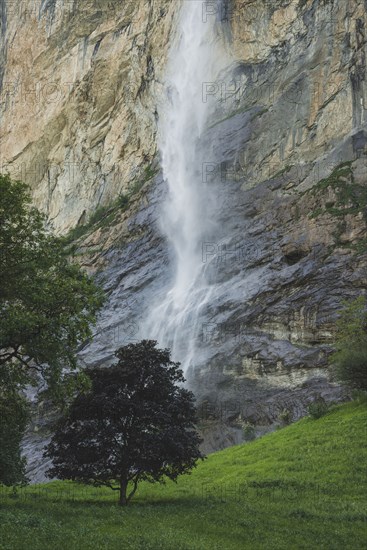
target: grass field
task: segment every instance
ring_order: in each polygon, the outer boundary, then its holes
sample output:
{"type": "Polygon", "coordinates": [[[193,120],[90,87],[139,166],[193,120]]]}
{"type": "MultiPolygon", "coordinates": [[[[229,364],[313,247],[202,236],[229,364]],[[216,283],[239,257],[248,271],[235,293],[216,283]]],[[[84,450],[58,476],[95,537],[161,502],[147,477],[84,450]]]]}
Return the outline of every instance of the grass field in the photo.
{"type": "Polygon", "coordinates": [[[247,444],[233,447],[209,456],[191,475],[182,477],[177,484],[170,482],[165,485],[141,485],[136,497],[126,509],[116,506],[116,494],[108,489],[99,489],[61,482],[29,487],[12,496],[9,489],[2,489],[0,503],[0,548],[16,550],[59,549],[220,550],[267,549],[342,549],[361,550],[367,547],[366,487],[367,483],[367,404],[353,402],[335,408],[318,420],[306,419],[247,444]]]}

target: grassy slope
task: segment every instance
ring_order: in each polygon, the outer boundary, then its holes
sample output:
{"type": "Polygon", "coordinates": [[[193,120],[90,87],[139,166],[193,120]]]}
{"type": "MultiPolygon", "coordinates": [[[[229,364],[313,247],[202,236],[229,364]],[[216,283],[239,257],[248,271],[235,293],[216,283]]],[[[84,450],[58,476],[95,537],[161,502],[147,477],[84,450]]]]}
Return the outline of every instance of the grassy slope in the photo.
{"type": "Polygon", "coordinates": [[[350,403],[333,409],[327,416],[317,420],[306,419],[251,443],[230,448],[212,455],[189,476],[182,477],[177,485],[170,482],[164,486],[142,485],[130,508],[122,509],[115,505],[116,494],[107,489],[88,488],[69,483],[56,482],[41,486],[28,488],[16,498],[8,497],[3,490],[0,502],[0,549],[8,549],[120,549],[182,550],[273,549],[361,549],[366,547],[367,535],[366,493],[367,423],[367,404],[350,403]]]}

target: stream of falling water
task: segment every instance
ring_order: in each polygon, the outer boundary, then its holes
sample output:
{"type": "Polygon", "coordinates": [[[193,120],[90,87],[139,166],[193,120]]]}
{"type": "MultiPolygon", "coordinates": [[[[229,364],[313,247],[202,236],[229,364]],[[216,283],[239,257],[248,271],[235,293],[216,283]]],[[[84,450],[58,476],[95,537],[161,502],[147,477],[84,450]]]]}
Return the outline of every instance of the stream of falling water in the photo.
{"type": "Polygon", "coordinates": [[[210,205],[212,198],[202,179],[202,164],[206,154],[200,141],[218,97],[206,96],[207,83],[213,83],[228,63],[215,17],[205,11],[206,3],[198,0],[182,2],[179,25],[175,42],[170,52],[166,80],[166,100],[159,110],[159,147],[161,155],[163,176],[168,186],[168,195],[161,213],[161,229],[173,248],[175,265],[175,275],[171,287],[166,290],[163,300],[150,311],[143,327],[144,335],[157,340],[160,345],[171,349],[173,358],[180,361],[185,372],[191,366],[195,351],[195,342],[200,331],[200,311],[208,304],[212,290],[205,277],[205,267],[202,256],[202,248],[205,236],[211,229],[214,222],[210,218],[210,205]]]}

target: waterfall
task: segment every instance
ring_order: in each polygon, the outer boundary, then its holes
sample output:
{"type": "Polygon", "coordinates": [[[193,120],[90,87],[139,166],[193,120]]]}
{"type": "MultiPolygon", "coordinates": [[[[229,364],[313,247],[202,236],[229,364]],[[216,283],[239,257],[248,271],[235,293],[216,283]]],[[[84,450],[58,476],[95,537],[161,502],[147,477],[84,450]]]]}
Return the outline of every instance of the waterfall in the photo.
{"type": "Polygon", "coordinates": [[[211,202],[210,191],[203,182],[202,167],[205,155],[201,138],[218,98],[211,95],[206,96],[207,84],[215,82],[221,70],[229,64],[221,42],[222,38],[218,32],[218,24],[212,10],[213,4],[194,0],[183,2],[176,40],[170,52],[166,80],[166,98],[159,110],[159,147],[161,155],[163,176],[168,188],[168,195],[162,208],[160,223],[162,232],[168,240],[173,250],[175,276],[170,287],[166,289],[159,303],[152,308],[144,325],[144,336],[158,340],[160,345],[171,349],[173,358],[180,361],[185,371],[191,365],[195,352],[195,343],[200,331],[200,313],[210,300],[211,288],[206,279],[202,253],[204,238],[216,223],[211,219],[211,202]]]}

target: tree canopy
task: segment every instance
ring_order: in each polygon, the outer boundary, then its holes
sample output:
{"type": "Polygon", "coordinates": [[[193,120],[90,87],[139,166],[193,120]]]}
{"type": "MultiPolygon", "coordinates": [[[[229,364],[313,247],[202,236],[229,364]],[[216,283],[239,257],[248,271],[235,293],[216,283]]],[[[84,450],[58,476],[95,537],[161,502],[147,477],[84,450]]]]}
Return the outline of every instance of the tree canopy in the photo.
{"type": "Polygon", "coordinates": [[[27,383],[35,383],[48,390],[54,399],[63,399],[67,390],[71,391],[83,377],[78,375],[76,352],[79,344],[92,336],[91,327],[95,321],[97,312],[103,303],[104,295],[88,275],[83,272],[79,266],[71,264],[64,250],[63,241],[47,231],[45,218],[31,203],[29,188],[21,181],[12,181],[8,175],[0,175],[0,483],[13,484],[24,481],[25,462],[20,453],[20,443],[27,423],[27,404],[21,393],[27,383]]]}
{"type": "Polygon", "coordinates": [[[79,344],[91,336],[91,325],[96,321],[96,314],[103,302],[103,294],[90,277],[78,266],[70,263],[65,253],[62,240],[54,236],[45,230],[45,217],[32,205],[28,187],[20,181],[12,181],[8,175],[0,175],[0,370],[15,364],[21,369],[27,380],[32,369],[38,371],[50,387],[57,391],[64,370],[77,368],[76,350],[79,344]]]}
{"type": "Polygon", "coordinates": [[[176,480],[179,475],[189,473],[196,464],[197,460],[204,457],[198,448],[201,440],[195,429],[196,416],[193,393],[182,386],[184,379],[179,363],[172,362],[168,349],[158,349],[156,341],[145,340],[122,347],[114,354],[119,361],[109,368],[87,370],[92,382],[90,390],[79,394],[64,417],[60,421],[55,434],[47,448],[45,455],[53,459],[53,467],[48,471],[49,476],[97,485],[104,485],[120,492],[119,504],[124,505],[132,498],[140,481],[164,482],[165,478],[176,480]],[[129,482],[132,489],[127,493],[129,482]]]}

